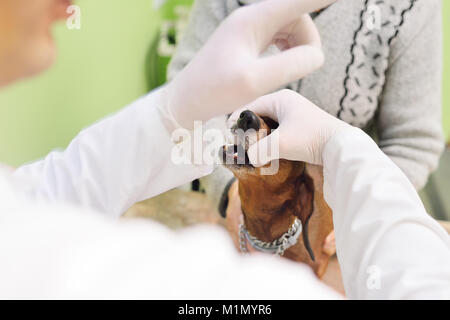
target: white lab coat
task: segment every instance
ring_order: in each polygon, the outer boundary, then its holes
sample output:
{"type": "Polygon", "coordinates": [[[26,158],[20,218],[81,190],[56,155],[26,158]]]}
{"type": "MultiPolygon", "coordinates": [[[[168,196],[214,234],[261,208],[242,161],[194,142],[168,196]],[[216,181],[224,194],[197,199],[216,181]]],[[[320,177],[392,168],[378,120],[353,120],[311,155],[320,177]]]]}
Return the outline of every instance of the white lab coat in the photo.
{"type": "MultiPolygon", "coordinates": [[[[190,298],[313,299],[317,298],[332,299],[341,297],[317,280],[307,266],[274,257],[257,254],[250,257],[242,257],[237,253],[225,231],[217,227],[202,226],[175,233],[156,223],[142,220],[130,221],[115,219],[135,202],[154,196],[176,186],[209,173],[213,169],[208,166],[175,165],[170,159],[173,145],[157,107],[164,103],[162,88],[139,100],[127,108],[81,132],[64,152],[54,152],[42,161],[20,168],[12,174],[3,171],[0,178],[0,298],[190,298]]],[[[403,173],[382,153],[371,139],[356,128],[334,136],[324,150],[325,181],[324,190],[326,198],[333,210],[338,254],[348,298],[450,298],[450,237],[425,211],[415,191],[403,173]]]]}

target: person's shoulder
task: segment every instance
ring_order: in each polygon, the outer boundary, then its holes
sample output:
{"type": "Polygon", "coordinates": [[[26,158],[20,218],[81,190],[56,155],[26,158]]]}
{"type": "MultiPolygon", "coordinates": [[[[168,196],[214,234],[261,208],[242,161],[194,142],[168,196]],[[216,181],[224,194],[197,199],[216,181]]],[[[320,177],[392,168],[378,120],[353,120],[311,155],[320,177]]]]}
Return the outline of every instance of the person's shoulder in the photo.
{"type": "MultiPolygon", "coordinates": [[[[390,44],[393,50],[401,50],[412,42],[422,31],[427,26],[440,18],[441,12],[441,0],[385,0],[386,11],[390,16],[389,20],[393,25],[393,29],[394,33],[390,44]]],[[[441,36],[437,31],[436,36],[441,36]]]]}
{"type": "Polygon", "coordinates": [[[430,21],[435,18],[436,14],[441,14],[441,0],[384,0],[394,16],[399,20],[398,28],[406,28],[409,26],[414,26],[413,29],[418,30],[430,21]]]}

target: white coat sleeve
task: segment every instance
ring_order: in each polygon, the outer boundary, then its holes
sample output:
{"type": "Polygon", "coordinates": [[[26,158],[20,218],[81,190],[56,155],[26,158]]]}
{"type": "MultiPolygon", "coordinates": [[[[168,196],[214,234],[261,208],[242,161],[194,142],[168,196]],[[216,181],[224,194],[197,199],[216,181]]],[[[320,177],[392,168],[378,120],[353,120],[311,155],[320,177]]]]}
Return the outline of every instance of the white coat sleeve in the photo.
{"type": "Polygon", "coordinates": [[[325,147],[323,155],[324,169],[324,191],[326,199],[333,211],[336,239],[337,252],[342,271],[345,289],[348,297],[352,299],[413,299],[450,298],[450,237],[438,223],[427,214],[419,197],[413,186],[402,172],[378,147],[368,136],[358,129],[351,128],[341,132],[330,140],[325,147]]]}
{"type": "MultiPolygon", "coordinates": [[[[0,201],[0,284],[0,299],[197,299],[338,299],[343,298],[319,281],[308,266],[271,256],[259,255],[244,257],[237,252],[228,234],[222,227],[202,226],[185,229],[176,233],[152,221],[133,219],[110,219],[91,212],[70,207],[19,202],[15,207],[4,207],[6,201],[0,201]]],[[[3,191],[0,175],[0,191],[3,191]]],[[[0,194],[1,200],[5,193],[0,194]]]]}
{"type": "Polygon", "coordinates": [[[171,156],[174,145],[166,123],[168,118],[164,116],[165,88],[160,88],[143,97],[123,110],[99,122],[84,130],[73,140],[65,151],[50,153],[44,160],[16,169],[15,177],[30,179],[34,182],[25,192],[31,201],[42,200],[48,202],[68,203],[116,216],[120,215],[136,202],[155,196],[179,185],[208,174],[212,172],[212,166],[198,166],[173,163],[171,156]]]}

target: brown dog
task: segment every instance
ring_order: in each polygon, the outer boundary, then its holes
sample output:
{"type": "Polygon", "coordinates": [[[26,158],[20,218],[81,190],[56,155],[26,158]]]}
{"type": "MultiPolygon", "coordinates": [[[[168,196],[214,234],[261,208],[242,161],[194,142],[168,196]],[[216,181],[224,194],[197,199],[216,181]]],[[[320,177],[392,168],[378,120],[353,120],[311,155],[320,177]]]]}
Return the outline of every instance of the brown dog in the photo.
{"type": "MultiPolygon", "coordinates": [[[[283,252],[283,256],[292,260],[307,263],[312,267],[318,277],[322,277],[326,270],[330,256],[323,248],[325,240],[333,230],[332,214],[331,210],[324,200],[322,188],[323,184],[322,168],[304,163],[284,160],[279,160],[279,169],[275,175],[262,175],[261,168],[256,168],[249,164],[246,152],[249,144],[247,134],[242,141],[238,139],[234,145],[224,146],[221,152],[224,165],[233,172],[239,183],[239,193],[247,238],[241,237],[241,243],[250,241],[248,236],[268,244],[278,239],[289,230],[294,234],[295,228],[291,229],[297,217],[301,222],[301,236],[296,239],[296,243],[283,252]]],[[[278,124],[267,118],[262,118],[249,111],[243,111],[236,125],[232,130],[236,133],[236,128],[246,132],[253,129],[259,141],[264,135],[264,131],[268,133],[277,128],[278,124]]]]}

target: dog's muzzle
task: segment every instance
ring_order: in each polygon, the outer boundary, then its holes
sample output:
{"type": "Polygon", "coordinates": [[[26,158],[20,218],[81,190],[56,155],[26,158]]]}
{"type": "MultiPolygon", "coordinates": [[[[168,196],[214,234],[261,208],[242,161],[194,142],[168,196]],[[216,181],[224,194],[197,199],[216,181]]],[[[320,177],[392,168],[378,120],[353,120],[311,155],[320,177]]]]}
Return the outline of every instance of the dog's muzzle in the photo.
{"type": "Polygon", "coordinates": [[[224,165],[243,167],[253,167],[250,163],[247,152],[249,145],[249,137],[245,134],[249,133],[253,133],[254,139],[256,136],[256,132],[261,129],[261,121],[252,111],[246,110],[241,113],[235,125],[231,130],[234,134],[235,144],[224,145],[219,152],[219,156],[224,165]]]}
{"type": "Polygon", "coordinates": [[[227,145],[223,146],[219,152],[219,156],[221,159],[224,165],[232,166],[253,167],[250,163],[247,153],[245,149],[242,145],[227,145]]]}

